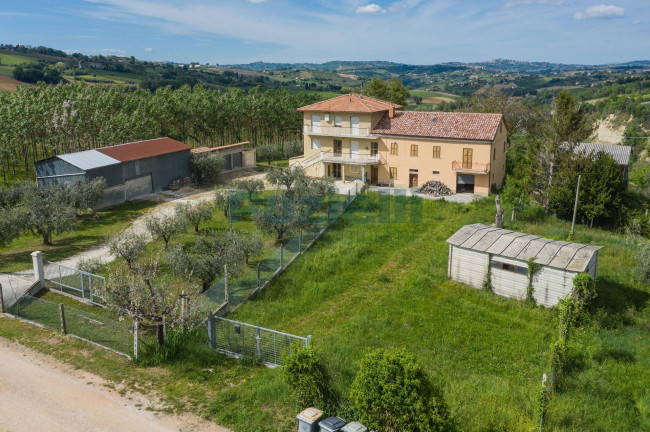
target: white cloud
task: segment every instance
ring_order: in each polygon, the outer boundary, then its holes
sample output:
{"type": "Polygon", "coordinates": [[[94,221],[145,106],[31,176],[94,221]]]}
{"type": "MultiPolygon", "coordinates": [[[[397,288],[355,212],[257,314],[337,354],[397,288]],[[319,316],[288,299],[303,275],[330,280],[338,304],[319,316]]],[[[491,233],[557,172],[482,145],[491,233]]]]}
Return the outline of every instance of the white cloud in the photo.
{"type": "Polygon", "coordinates": [[[370,3],[369,5],[357,7],[356,11],[354,11],[358,14],[382,14],[386,12],[383,8],[376,4],[370,3]]]}
{"type": "Polygon", "coordinates": [[[612,5],[598,5],[596,6],[592,6],[583,11],[576,12],[573,18],[577,20],[598,19],[607,19],[620,18],[624,17],[625,11],[623,7],[612,5]]]}
{"type": "Polygon", "coordinates": [[[149,53],[154,51],[154,48],[148,47],[144,49],[144,51],[149,53]]]}

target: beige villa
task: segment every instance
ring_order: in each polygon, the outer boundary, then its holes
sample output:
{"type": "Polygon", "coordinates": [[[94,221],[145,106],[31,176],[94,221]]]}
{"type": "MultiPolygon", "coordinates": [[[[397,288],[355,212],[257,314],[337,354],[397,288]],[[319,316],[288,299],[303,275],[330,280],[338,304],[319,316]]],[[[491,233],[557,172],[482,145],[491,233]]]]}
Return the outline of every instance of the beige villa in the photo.
{"type": "Polygon", "coordinates": [[[310,176],[330,176],[346,181],[361,181],[365,183],[405,188],[418,187],[428,180],[440,180],[456,193],[472,193],[487,196],[492,188],[501,188],[505,172],[507,130],[501,114],[401,111],[402,106],[357,94],[347,94],[297,109],[304,114],[304,155],[290,160],[290,166],[302,166],[310,176]]]}

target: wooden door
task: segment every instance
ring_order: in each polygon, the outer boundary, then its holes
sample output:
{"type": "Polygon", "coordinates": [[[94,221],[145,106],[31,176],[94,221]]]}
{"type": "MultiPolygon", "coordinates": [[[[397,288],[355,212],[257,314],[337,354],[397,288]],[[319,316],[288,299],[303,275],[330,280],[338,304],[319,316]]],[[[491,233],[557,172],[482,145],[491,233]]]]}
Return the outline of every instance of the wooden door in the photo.
{"type": "Polygon", "coordinates": [[[376,166],[371,166],[371,178],[370,183],[374,185],[378,183],[378,167],[376,166]]]}
{"type": "Polygon", "coordinates": [[[463,149],[463,153],[462,168],[465,169],[472,169],[472,167],[473,149],[469,148],[465,148],[463,149]]]}
{"type": "Polygon", "coordinates": [[[371,156],[374,156],[378,154],[378,142],[371,142],[371,156]]]}
{"type": "Polygon", "coordinates": [[[409,186],[410,188],[414,188],[418,187],[418,174],[409,173],[409,186]]]}
{"type": "Polygon", "coordinates": [[[335,164],[332,164],[333,170],[333,177],[339,179],[341,178],[341,164],[337,163],[333,163],[335,164]]]}

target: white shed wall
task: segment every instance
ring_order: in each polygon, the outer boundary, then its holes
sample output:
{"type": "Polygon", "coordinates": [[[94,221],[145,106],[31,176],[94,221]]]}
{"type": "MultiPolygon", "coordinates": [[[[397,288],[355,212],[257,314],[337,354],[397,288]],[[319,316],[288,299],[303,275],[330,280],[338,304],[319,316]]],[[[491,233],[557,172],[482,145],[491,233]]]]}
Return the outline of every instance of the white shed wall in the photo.
{"type": "Polygon", "coordinates": [[[451,279],[459,282],[464,283],[477,289],[481,289],[487,273],[488,261],[488,254],[458,247],[452,245],[450,248],[450,266],[449,273],[451,279]]]}
{"type": "MultiPolygon", "coordinates": [[[[524,300],[526,297],[528,282],[528,276],[505,270],[498,269],[493,267],[491,270],[491,280],[494,293],[503,296],[520,300],[524,300]]],[[[505,263],[525,268],[527,268],[527,264],[521,261],[503,257],[497,255],[493,255],[492,260],[495,262],[505,263]]]]}
{"type": "Polygon", "coordinates": [[[547,267],[543,267],[536,275],[533,280],[534,297],[537,303],[548,307],[556,305],[560,299],[564,298],[573,292],[573,279],[578,273],[547,267]]]}

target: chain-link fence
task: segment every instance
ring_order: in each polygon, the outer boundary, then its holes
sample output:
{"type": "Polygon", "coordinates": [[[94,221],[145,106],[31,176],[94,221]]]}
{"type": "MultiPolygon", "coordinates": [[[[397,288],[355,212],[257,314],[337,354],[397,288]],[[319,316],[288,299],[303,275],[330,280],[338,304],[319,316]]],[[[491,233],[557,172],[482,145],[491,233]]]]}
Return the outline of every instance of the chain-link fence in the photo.
{"type": "Polygon", "coordinates": [[[45,300],[41,298],[25,295],[7,310],[9,314],[37,325],[50,329],[64,332],[109,349],[129,357],[133,355],[133,346],[134,342],[132,321],[120,321],[96,314],[45,300]]]}
{"type": "Polygon", "coordinates": [[[210,348],[233,356],[255,358],[267,365],[278,366],[283,364],[282,359],[284,353],[291,354],[292,350],[300,346],[309,346],[311,336],[303,337],[293,335],[216,316],[208,319],[208,332],[210,348]]]}
{"type": "Polygon", "coordinates": [[[201,307],[205,310],[215,311],[220,309],[226,302],[231,312],[266,286],[269,282],[283,271],[294,259],[313,245],[330,225],[337,222],[341,216],[355,199],[358,195],[336,195],[327,200],[324,209],[311,216],[307,229],[301,230],[284,245],[276,249],[255,267],[245,271],[235,280],[220,279],[207,290],[199,300],[201,307]]]}
{"type": "Polygon", "coordinates": [[[104,277],[96,275],[49,261],[43,260],[44,265],[43,267],[46,285],[51,289],[58,290],[65,293],[74,295],[90,301],[95,304],[101,304],[103,299],[98,293],[100,288],[104,286],[106,282],[104,277]]]}

